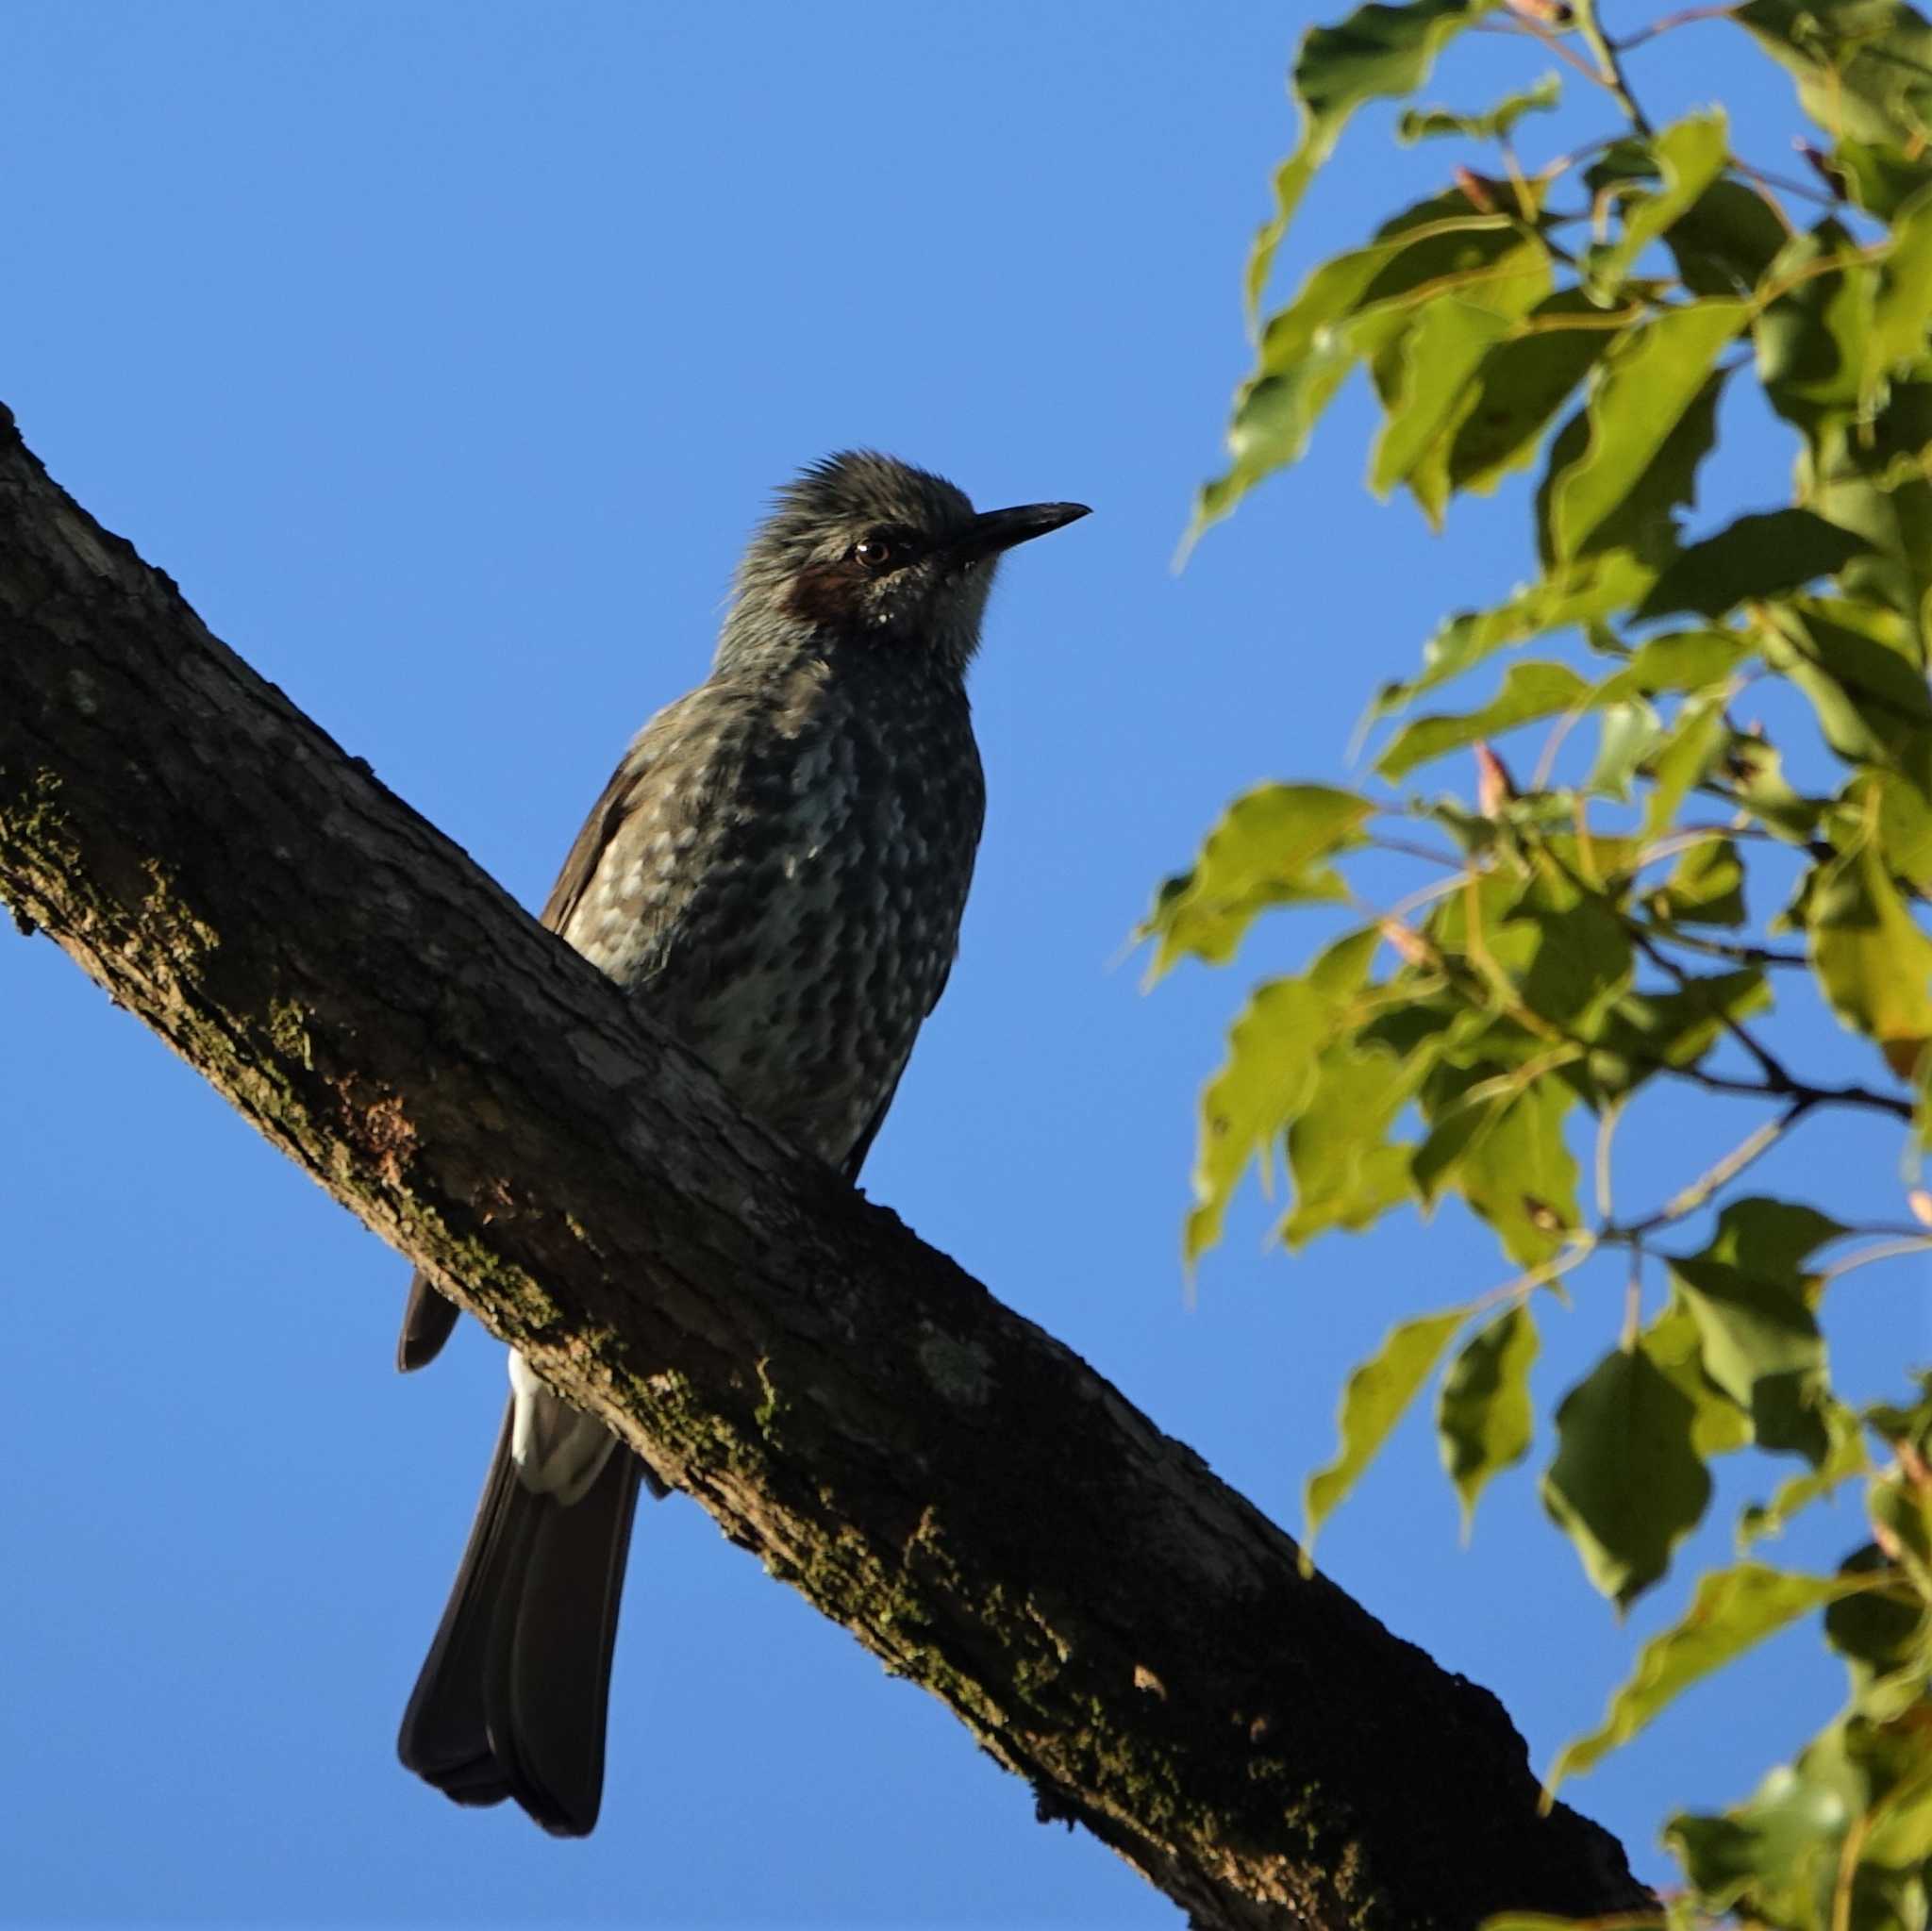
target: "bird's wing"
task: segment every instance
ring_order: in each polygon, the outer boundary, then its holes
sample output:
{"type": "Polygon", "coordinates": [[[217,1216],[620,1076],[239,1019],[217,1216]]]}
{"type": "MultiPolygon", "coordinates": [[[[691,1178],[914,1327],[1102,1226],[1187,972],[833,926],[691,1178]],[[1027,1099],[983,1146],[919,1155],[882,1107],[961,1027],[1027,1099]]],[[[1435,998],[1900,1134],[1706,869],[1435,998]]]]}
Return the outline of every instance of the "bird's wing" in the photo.
{"type": "Polygon", "coordinates": [[[577,835],[541,913],[539,922],[549,930],[561,933],[595,874],[599,865],[650,769],[643,739],[639,740],[620,762],[577,835]]]}
{"type": "MultiPolygon", "coordinates": [[[[841,1164],[841,1172],[849,1184],[856,1184],[871,1146],[875,1139],[893,1102],[904,1070],[904,1064],[890,1083],[865,1126],[841,1164]]],[[[949,959],[941,974],[925,1010],[927,1015],[936,1007],[949,979],[952,963],[949,959]]]]}

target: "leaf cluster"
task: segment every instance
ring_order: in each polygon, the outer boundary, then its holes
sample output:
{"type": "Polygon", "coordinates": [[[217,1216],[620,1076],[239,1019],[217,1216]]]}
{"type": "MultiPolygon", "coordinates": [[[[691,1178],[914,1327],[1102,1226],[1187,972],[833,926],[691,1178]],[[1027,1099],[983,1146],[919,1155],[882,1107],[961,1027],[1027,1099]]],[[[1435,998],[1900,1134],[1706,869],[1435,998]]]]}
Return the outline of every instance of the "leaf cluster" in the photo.
{"type": "Polygon", "coordinates": [[[1257,326],[1256,366],[1235,398],[1225,471],[1200,492],[1195,536],[1305,452],[1322,413],[1358,371],[1380,404],[1368,485],[1410,496],[1432,525],[1513,472],[1533,471],[1533,575],[1487,608],[1450,613],[1424,645],[1417,673],[1374,696],[1379,748],[1364,783],[1268,783],[1235,802],[1146,919],[1156,977],[1187,957],[1225,964],[1264,913],[1317,905],[1346,920],[1300,972],[1254,988],[1204,1094],[1185,1249],[1190,1267],[1217,1240],[1244,1175],[1284,1176],[1287,1246],[1453,1201],[1489,1228],[1511,1274],[1502,1286],[1396,1325],[1341,1391],[1338,1454],[1307,1486],[1307,1541],[1433,1381],[1436,1438],[1467,1523],[1487,1483],[1536,1446],[1539,1323],[1586,1265],[1616,1257],[1603,1355],[1555,1404],[1541,1499],[1595,1587],[1621,1607],[1658,1582],[1710,1504],[1714,1458],[1755,1451],[1796,1470],[1739,1523],[1740,1560],[1701,1577],[1683,1619],[1645,1648],[1598,1731],[1562,1752],[1550,1781],[1591,1768],[1687,1687],[1806,1617],[1848,1667],[1844,1714],[1731,1812],[1670,1823],[1688,1887],[1676,1915],[1736,1913],[1776,1927],[1924,1926],[1932,1911],[1932,1380],[1892,1406],[1857,1411],[1835,1390],[1822,1314],[1838,1273],[1931,1245],[1932,1202],[1915,1180],[1932,1128],[1932,27],[1901,0],[1744,0],[1613,41],[1590,0],[1412,0],[1370,6],[1305,36],[1291,76],[1303,127],[1249,262],[1246,294],[1257,317],[1297,205],[1360,107],[1416,93],[1444,43],[1480,23],[1535,35],[1594,85],[1624,126],[1531,169],[1515,147],[1557,80],[1476,111],[1409,107],[1397,134],[1473,142],[1477,159],[1310,273],[1257,326]],[[1638,48],[1703,15],[1791,73],[1820,189],[1782,191],[1737,155],[1721,110],[1653,126],[1630,77],[1638,48]],[[1901,1227],[1848,1227],[1820,1204],[1747,1190],[1747,1172],[1771,1147],[1847,1109],[1893,1122],[1901,1148],[1901,1227]],[[1621,1122],[1687,1088],[1738,1096],[1757,1122],[1732,1150],[1663,1200],[1625,1210],[1614,1200],[1612,1140],[1621,1122]],[[1794,443],[1791,486],[1690,541],[1683,527],[1730,388],[1754,384],[1794,443]],[[1753,1558],[1751,1546],[1850,1482],[1862,1484],[1871,1536],[1830,1575],[1793,1574],[1753,1558]],[[1777,1021],[1808,996],[1844,1027],[1850,1080],[1789,1066],[1777,1021]],[[1786,688],[1804,722],[1783,744],[1740,712],[1746,691],[1786,688]],[[1450,757],[1474,765],[1468,793],[1399,789],[1450,757]],[[1529,644],[1480,699],[1443,704],[1449,687],[1529,644]],[[1376,889],[1397,864],[1421,868],[1406,896],[1376,889]],[[1533,757],[1494,746],[1525,731],[1542,738],[1533,757]]]}

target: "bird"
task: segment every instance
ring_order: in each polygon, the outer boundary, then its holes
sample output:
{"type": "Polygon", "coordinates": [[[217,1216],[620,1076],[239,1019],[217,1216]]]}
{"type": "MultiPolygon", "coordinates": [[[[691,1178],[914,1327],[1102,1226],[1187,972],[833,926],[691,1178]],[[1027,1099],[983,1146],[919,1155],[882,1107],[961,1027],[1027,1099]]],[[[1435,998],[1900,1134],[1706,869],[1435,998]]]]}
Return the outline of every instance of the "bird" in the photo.
{"type": "MultiPolygon", "coordinates": [[[[919,1029],[949,979],[983,821],[986,790],[965,688],[996,567],[1005,552],[1090,513],[1076,502],[1043,502],[982,512],[941,476],[872,451],[849,450],[808,467],[786,485],[742,555],[707,680],[653,716],[630,745],[575,840],[541,921],[618,983],[652,1019],[704,1059],[744,1112],[855,1182],[894,1095],[919,1029]]],[[[598,1421],[569,1407],[512,1351],[510,1396],[466,1551],[398,1733],[401,1762],[461,1806],[514,1801],[555,1836],[589,1835],[601,1809],[609,1674],[639,1487],[665,1492],[642,1462],[598,1421]]],[[[458,1309],[421,1270],[412,1277],[396,1359],[406,1373],[434,1358],[454,1327],[458,1309]]]]}

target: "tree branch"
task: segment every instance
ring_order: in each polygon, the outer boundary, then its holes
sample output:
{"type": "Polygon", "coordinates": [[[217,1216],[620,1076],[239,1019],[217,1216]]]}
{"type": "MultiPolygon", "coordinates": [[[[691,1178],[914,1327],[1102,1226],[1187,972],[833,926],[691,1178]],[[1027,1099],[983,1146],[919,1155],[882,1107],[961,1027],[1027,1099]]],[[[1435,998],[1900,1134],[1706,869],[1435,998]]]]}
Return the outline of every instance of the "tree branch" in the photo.
{"type": "Polygon", "coordinates": [[[1082,1822],[1205,1925],[1468,1926],[1507,1906],[1581,1916],[1646,1906],[1614,1839],[1562,1806],[1541,1820],[1523,1742],[1491,1695],[1438,1668],[1323,1578],[1301,1579],[1291,1540],[1072,1355],[821,1167],[735,1113],[708,1074],[208,632],[172,586],[50,483],[0,408],[0,895],[163,1037],[285,1152],[698,1502],[769,1569],[948,1706],[992,1756],[1033,1782],[1042,1817],[1082,1822]]]}

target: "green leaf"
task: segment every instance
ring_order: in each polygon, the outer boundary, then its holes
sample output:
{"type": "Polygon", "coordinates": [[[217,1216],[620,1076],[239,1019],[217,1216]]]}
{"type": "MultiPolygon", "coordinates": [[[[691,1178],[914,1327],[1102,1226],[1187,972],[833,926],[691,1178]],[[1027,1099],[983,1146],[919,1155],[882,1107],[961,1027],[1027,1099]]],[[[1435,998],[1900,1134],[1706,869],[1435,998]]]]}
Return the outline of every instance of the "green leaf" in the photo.
{"type": "Polygon", "coordinates": [[[1233,466],[1205,488],[1197,504],[1193,533],[1227,512],[1246,491],[1273,471],[1300,459],[1317,419],[1359,360],[1400,358],[1405,335],[1429,319],[1437,299],[1451,293],[1474,307],[1513,315],[1532,304],[1548,286],[1547,258],[1539,245],[1524,242],[1521,219],[1480,207],[1458,188],[1412,206],[1383,225],[1369,246],[1346,252],[1315,269],[1289,306],[1271,318],[1261,338],[1257,370],[1239,391],[1227,438],[1233,466]]]}
{"type": "Polygon", "coordinates": [[[1268,1160],[1271,1142],[1301,1111],[1314,1091],[1318,1057],[1335,1036],[1365,979],[1380,935],[1373,928],[1345,938],[1327,948],[1305,978],[1277,980],[1257,989],[1231,1030],[1227,1061],[1204,1090],[1193,1185],[1196,1205],[1187,1220],[1183,1252],[1190,1265],[1219,1240],[1231,1194],[1253,1159],[1268,1160]]]}
{"type": "MultiPolygon", "coordinates": [[[[1607,545],[1604,526],[1630,502],[1674,435],[1701,407],[1714,408],[1714,394],[1705,403],[1717,356],[1742,329],[1752,311],[1745,302],[1711,297],[1674,309],[1619,337],[1596,372],[1586,411],[1587,444],[1558,470],[1554,453],[1548,524],[1552,555],[1566,560],[1607,545]]],[[[1699,428],[1690,468],[1709,444],[1709,430],[1699,428]]],[[[1638,502],[1635,509],[1667,511],[1671,505],[1638,502]]]]}
{"type": "Polygon", "coordinates": [[[1585,273],[1594,291],[1607,295],[1628,275],[1645,248],[1664,235],[1697,202],[1724,170],[1728,148],[1727,124],[1720,111],[1690,116],[1657,134],[1648,144],[1663,183],[1660,192],[1629,194],[1621,199],[1622,231],[1615,241],[1591,249],[1585,258],[1585,273]]]}
{"type": "Polygon", "coordinates": [[[1523,724],[1582,707],[1591,695],[1590,685],[1561,663],[1534,661],[1511,666],[1496,697],[1477,711],[1459,715],[1430,715],[1407,724],[1375,764],[1377,772],[1393,782],[1426,761],[1499,735],[1523,724]]]}
{"type": "Polygon", "coordinates": [[[1398,386],[1387,401],[1388,419],[1371,458],[1370,488],[1380,496],[1407,480],[1433,524],[1439,524],[1449,491],[1448,464],[1453,433],[1478,399],[1472,383],[1487,354],[1506,337],[1515,320],[1549,291],[1549,257],[1534,241],[1507,257],[1479,292],[1483,299],[1444,294],[1429,304],[1401,341],[1398,386]]]}
{"type": "Polygon", "coordinates": [[[1386,1142],[1386,1132],[1429,1070],[1433,1055],[1426,1045],[1404,1057],[1380,1045],[1359,1047],[1342,1040],[1325,1050],[1317,1062],[1314,1090],[1288,1132],[1288,1157],[1294,1189],[1294,1206],[1278,1231],[1284,1243],[1295,1249],[1332,1228],[1357,1232],[1413,1193],[1408,1149],[1386,1142]]]}
{"type": "Polygon", "coordinates": [[[1631,783],[1639,769],[1653,756],[1664,734],[1657,710],[1641,699],[1607,705],[1602,717],[1597,753],[1582,788],[1588,792],[1628,802],[1631,783]]]}
{"type": "Polygon", "coordinates": [[[1932,188],[1924,189],[1897,211],[1874,297],[1866,367],[1865,407],[1875,406],[1881,382],[1895,370],[1914,362],[1925,350],[1928,319],[1932,319],[1932,188]]]}
{"type": "Polygon", "coordinates": [[[1695,295],[1753,293],[1790,232],[1781,213],[1763,194],[1737,180],[1716,179],[1666,234],[1665,240],[1686,288],[1695,295]]]}
{"type": "Polygon", "coordinates": [[[1465,412],[1456,428],[1447,461],[1448,489],[1490,491],[1507,473],[1531,462],[1541,435],[1561,404],[1591,370],[1631,318],[1626,313],[1606,313],[1580,289],[1567,289],[1543,298],[1517,325],[1514,332],[1490,349],[1475,372],[1465,412]]]}
{"type": "Polygon", "coordinates": [[[1888,766],[1932,798],[1932,693],[1916,660],[1916,639],[1907,622],[1892,612],[1847,599],[1794,599],[1765,610],[1761,635],[1766,662],[1790,676],[1812,703],[1828,745],[1849,762],[1888,766]]]}
{"type": "Polygon", "coordinates": [[[1743,893],[1744,871],[1734,841],[1726,838],[1702,841],[1684,853],[1665,882],[1647,896],[1646,906],[1661,924],[1737,928],[1746,923],[1747,909],[1743,893]]]}
{"type": "Polygon", "coordinates": [[[1668,1826],[1667,1839],[1713,1916],[1737,1906],[1741,1917],[1769,1925],[1883,1931],[1925,1924],[1927,1912],[1924,1868],[1932,1772],[1932,1738],[1920,1708],[1875,1722],[1855,1711],[1829,1725],[1791,1764],[1773,1770],[1750,1801],[1720,1817],[1677,1816],[1668,1826]],[[1848,1897],[1840,1889],[1849,1847],[1857,1859],[1848,1897]]]}
{"type": "Polygon", "coordinates": [[[1835,218],[1827,217],[1807,233],[1793,235],[1767,272],[1767,282],[1782,291],[1754,320],[1757,373],[1774,408],[1803,429],[1814,426],[1823,412],[1856,410],[1865,393],[1868,335],[1875,272],[1847,229],[1835,218]]]}
{"type": "Polygon", "coordinates": [[[1932,944],[1911,916],[1882,862],[1875,841],[1869,837],[1819,869],[1810,896],[1807,935],[1812,966],[1837,1016],[1847,1027],[1875,1040],[1894,1074],[1909,1077],[1932,1031],[1932,944]]]}
{"type": "Polygon", "coordinates": [[[1831,574],[1874,547],[1862,537],[1829,523],[1808,509],[1790,508],[1741,517],[1717,535],[1686,549],[1664,571],[1633,615],[1638,622],[1683,610],[1717,619],[1746,599],[1760,599],[1798,589],[1820,576],[1831,574]]]}
{"type": "Polygon", "coordinates": [[[1877,600],[1907,621],[1903,648],[1915,669],[1924,667],[1927,604],[1932,598],[1932,481],[1928,481],[1927,452],[1932,449],[1932,381],[1893,377],[1885,408],[1869,420],[1856,420],[1843,409],[1815,410],[1800,422],[1809,439],[1800,463],[1800,498],[1833,522],[1862,534],[1874,547],[1872,554],[1848,563],[1840,579],[1847,599],[1877,600]]]}
{"type": "Polygon", "coordinates": [[[1503,928],[1506,938],[1522,940],[1516,980],[1520,997],[1529,1009],[1571,1036],[1588,1040],[1595,1035],[1610,1007],[1629,986],[1633,966],[1632,945],[1623,920],[1602,898],[1569,894],[1559,903],[1545,886],[1528,897],[1503,928]]]}
{"type": "Polygon", "coordinates": [[[1778,1487],[1770,1503],[1748,1506],[1740,1514],[1737,1542],[1741,1553],[1767,1537],[1778,1535],[1797,1513],[1832,1494],[1840,1485],[1868,1472],[1871,1466],[1857,1417],[1838,1402],[1826,1402],[1821,1411],[1829,1445],[1824,1460],[1819,1467],[1791,1477],[1778,1487]]]}
{"type": "Polygon", "coordinates": [[[1563,1120],[1575,1096],[1562,1082],[1547,1078],[1536,1081],[1498,1111],[1456,1169],[1455,1184],[1470,1207],[1492,1227],[1510,1260],[1527,1268],[1555,1257],[1581,1219],[1577,1201],[1578,1167],[1563,1138],[1563,1120]]]}
{"type": "Polygon", "coordinates": [[[1653,790],[1644,813],[1642,834],[1646,840],[1655,839],[1674,824],[1678,809],[1692,787],[1707,774],[1725,739],[1722,693],[1688,700],[1665,733],[1651,764],[1653,790]]]}
{"type": "Polygon", "coordinates": [[[1726,686],[1731,673],[1753,647],[1749,640],[1723,628],[1665,633],[1643,642],[1623,668],[1603,681],[1591,697],[1594,704],[1620,702],[1635,695],[1655,696],[1673,691],[1696,692],[1726,686]]]}
{"type": "Polygon", "coordinates": [[[1254,242],[1244,282],[1248,313],[1256,313],[1278,247],[1314,173],[1327,158],[1352,113],[1369,100],[1411,92],[1424,82],[1442,43],[1488,11],[1495,0],[1412,0],[1410,5],[1364,5],[1337,25],[1311,28],[1301,42],[1291,78],[1291,91],[1302,112],[1301,137],[1295,151],[1276,171],[1274,183],[1275,212],[1254,242]]]}
{"type": "Polygon", "coordinates": [[[1534,1418],[1528,1390],[1528,1374],[1540,1348],[1535,1323],[1526,1303],[1518,1302],[1483,1328],[1461,1348],[1443,1378],[1437,1407],[1437,1425],[1443,1464],[1460,1498],[1466,1537],[1481,1490],[1490,1479],[1526,1457],[1532,1440],[1534,1418]]]}
{"type": "Polygon", "coordinates": [[[1921,145],[1932,128],[1932,32],[1921,15],[1901,0],[1749,0],[1733,14],[1795,78],[1803,109],[1832,136],[1859,141],[1921,145]]]}
{"type": "Polygon", "coordinates": [[[1853,203],[1888,223],[1907,201],[1932,182],[1932,162],[1922,157],[1909,157],[1891,144],[1841,141],[1834,148],[1831,165],[1853,203]]]}
{"type": "Polygon", "coordinates": [[[1696,1323],[1680,1296],[1674,1293],[1666,1308],[1643,1331],[1642,1345],[1659,1371],[1680,1392],[1692,1408],[1691,1447],[1706,1460],[1750,1446],[1752,1432],[1749,1415],[1711,1382],[1704,1368],[1701,1340],[1696,1323]]]}
{"type": "Polygon", "coordinates": [[[1311,1551],[1320,1526],[1352,1489],[1408,1407],[1453,1335],[1468,1317],[1468,1308],[1457,1308],[1406,1321],[1391,1330],[1376,1354],[1350,1373],[1340,1410],[1340,1449],[1333,1463],[1310,1478],[1306,1488],[1304,1551],[1311,1551]]]}
{"type": "Polygon", "coordinates": [[[1839,1224],[1807,1207],[1754,1196],[1726,1205],[1709,1244],[1697,1256],[1670,1257],[1669,1270],[1699,1331],[1703,1366],[1714,1384],[1751,1414],[1755,1440],[1762,1448],[1801,1452],[1821,1466],[1828,1445],[1822,1416],[1826,1358],[1801,1264],[1817,1246],[1843,1231],[1839,1224]]]}
{"type": "Polygon", "coordinates": [[[1556,1415],[1559,1450],[1542,1483],[1545,1507],[1574,1542],[1592,1585],[1624,1607],[1664,1574],[1673,1546],[1697,1523],[1708,1501],[1710,1479],[1692,1443],[1693,1405],[1659,1370],[1641,1342],[1633,1349],[1613,1351],[1564,1399],[1556,1415]]]}
{"type": "Polygon", "coordinates": [[[1397,139],[1406,145],[1429,138],[1450,136],[1483,141],[1506,139],[1525,113],[1555,109],[1560,97],[1560,79],[1554,71],[1544,74],[1531,88],[1507,95],[1491,108],[1471,114],[1437,108],[1405,110],[1397,125],[1397,139]]]}
{"type": "Polygon", "coordinates": [[[1798,1575],[1748,1562],[1703,1575],[1688,1610],[1675,1625],[1645,1643],[1630,1679],[1614,1693],[1599,1729],[1563,1747],[1545,1783],[1553,1792],[1566,1777],[1587,1773],[1608,1754],[1630,1740],[1682,1691],[1805,1616],[1840,1598],[1870,1587],[1867,1577],[1798,1575]]]}
{"type": "Polygon", "coordinates": [[[1318,784],[1272,784],[1247,793],[1231,806],[1208,836],[1193,870],[1167,880],[1136,937],[1158,941],[1149,981],[1159,978],[1182,955],[1191,953],[1213,964],[1231,958],[1249,924],[1260,910],[1274,905],[1333,901],[1346,896],[1341,881],[1324,860],[1360,842],[1360,830],[1375,807],[1356,793],[1318,784]]]}
{"type": "Polygon", "coordinates": [[[1595,1040],[1587,1068],[1593,1090],[1604,1100],[1625,1095],[1660,1069],[1694,1065],[1724,1033],[1725,1022],[1744,1019],[1769,1007],[1773,999],[1763,974],[1755,968],[1740,968],[1714,975],[1690,975],[1687,986],[1669,992],[1627,992],[1621,998],[1595,1040]]]}
{"type": "Polygon", "coordinates": [[[1616,614],[1645,591],[1657,573],[1628,552],[1617,551],[1559,567],[1541,582],[1520,589],[1504,604],[1487,611],[1460,613],[1440,628],[1424,646],[1423,672],[1411,681],[1385,686],[1375,699],[1371,717],[1390,715],[1418,696],[1452,679],[1498,650],[1546,633],[1616,614]]]}

